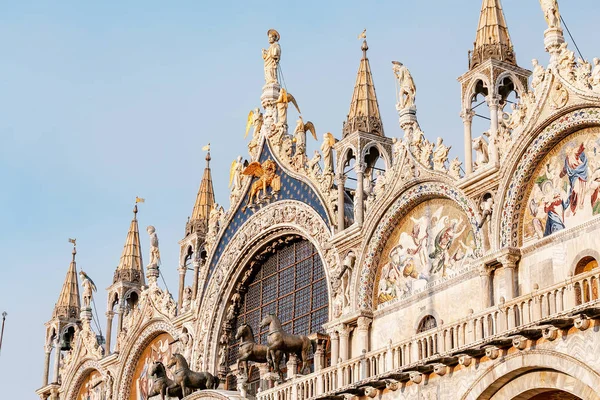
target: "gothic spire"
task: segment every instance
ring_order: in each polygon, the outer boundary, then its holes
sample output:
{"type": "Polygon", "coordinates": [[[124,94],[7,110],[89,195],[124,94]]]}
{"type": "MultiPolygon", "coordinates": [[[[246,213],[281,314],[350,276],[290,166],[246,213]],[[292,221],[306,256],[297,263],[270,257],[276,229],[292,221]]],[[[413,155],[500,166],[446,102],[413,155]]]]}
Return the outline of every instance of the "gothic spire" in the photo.
{"type": "Polygon", "coordinates": [[[480,17],[473,50],[469,57],[470,69],[472,69],[486,60],[491,59],[502,61],[516,65],[516,59],[500,0],[483,0],[480,17]]]}
{"type": "Polygon", "coordinates": [[[350,110],[343,128],[343,135],[344,137],[353,132],[360,131],[383,136],[383,127],[371,71],[369,62],[367,55],[368,46],[365,38],[362,44],[361,48],[363,52],[363,56],[360,62],[355,85],[350,106],[350,110]]]}
{"type": "Polygon", "coordinates": [[[206,165],[193,210],[190,222],[203,221],[207,223],[210,212],[215,202],[214,196],[214,192],[211,174],[210,163],[211,157],[209,151],[206,156],[206,165]]]}
{"type": "Polygon", "coordinates": [[[76,260],[75,262],[76,249],[74,245],[72,253],[72,260],[71,262],[57,302],[54,309],[53,318],[61,317],[68,318],[79,318],[80,310],[80,300],[78,280],[76,270],[76,260]]]}
{"type": "Polygon", "coordinates": [[[135,283],[143,283],[143,266],[140,243],[137,216],[138,209],[136,204],[133,211],[134,215],[129,228],[120,261],[114,276],[113,283],[119,281],[123,281],[135,283]]]}

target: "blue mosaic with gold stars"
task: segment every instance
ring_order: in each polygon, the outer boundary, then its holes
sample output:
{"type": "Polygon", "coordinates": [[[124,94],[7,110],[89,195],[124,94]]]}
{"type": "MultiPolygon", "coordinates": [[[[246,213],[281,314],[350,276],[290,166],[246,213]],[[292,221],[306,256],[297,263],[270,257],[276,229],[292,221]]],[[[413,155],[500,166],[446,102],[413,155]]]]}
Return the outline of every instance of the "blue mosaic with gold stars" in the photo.
{"type": "MultiPolygon", "coordinates": [[[[281,179],[281,188],[277,199],[272,202],[284,200],[294,200],[302,202],[306,204],[315,210],[328,225],[329,221],[325,208],[312,188],[305,183],[286,174],[279,164],[276,173],[281,179]]],[[[227,227],[217,246],[215,253],[210,264],[207,279],[205,282],[205,287],[209,280],[224,249],[235,234],[255,211],[248,208],[243,210],[247,200],[247,193],[245,193],[242,205],[236,210],[233,218],[227,227]]],[[[269,159],[276,160],[272,155],[265,141],[262,150],[260,160],[261,163],[269,159]]]]}

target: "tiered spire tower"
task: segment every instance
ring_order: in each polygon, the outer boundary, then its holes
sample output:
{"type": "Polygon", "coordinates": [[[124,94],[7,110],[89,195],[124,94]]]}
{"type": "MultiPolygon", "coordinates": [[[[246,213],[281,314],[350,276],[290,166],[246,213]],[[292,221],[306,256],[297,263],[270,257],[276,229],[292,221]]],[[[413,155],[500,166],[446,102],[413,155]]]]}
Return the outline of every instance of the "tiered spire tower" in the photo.
{"type": "Polygon", "coordinates": [[[80,298],[78,281],[76,269],[76,263],[75,259],[76,253],[76,249],[74,245],[72,253],[72,259],[67,273],[57,302],[54,309],[53,318],[78,319],[79,317],[81,305],[80,304],[80,298]]]}
{"type": "Polygon", "coordinates": [[[367,55],[368,46],[365,38],[362,44],[361,48],[363,52],[363,56],[360,62],[347,120],[344,124],[343,133],[344,137],[355,131],[359,131],[384,136],[383,128],[369,61],[367,55]]]}
{"type": "Polygon", "coordinates": [[[480,17],[474,44],[474,48],[469,58],[470,62],[469,68],[472,69],[486,60],[491,59],[502,61],[511,64],[516,65],[516,59],[500,0],[483,0],[480,17]]]}

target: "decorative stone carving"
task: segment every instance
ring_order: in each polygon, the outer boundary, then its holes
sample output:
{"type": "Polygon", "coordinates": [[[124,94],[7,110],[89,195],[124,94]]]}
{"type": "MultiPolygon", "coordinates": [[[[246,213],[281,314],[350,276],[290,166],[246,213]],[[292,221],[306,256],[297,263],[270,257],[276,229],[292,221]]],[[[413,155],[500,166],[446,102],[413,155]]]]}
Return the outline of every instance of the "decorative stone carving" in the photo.
{"type": "Polygon", "coordinates": [[[569,97],[568,91],[566,90],[560,82],[557,82],[553,88],[550,95],[550,103],[552,108],[558,110],[562,108],[567,104],[569,97]]]}
{"type": "Polygon", "coordinates": [[[448,173],[452,178],[456,179],[460,179],[461,177],[461,167],[462,163],[459,159],[458,157],[457,157],[450,162],[450,167],[448,173]]]}
{"type": "Polygon", "coordinates": [[[445,364],[437,363],[433,365],[434,371],[438,376],[444,376],[447,372],[448,368],[445,364]]]}
{"type": "Polygon", "coordinates": [[[328,132],[323,135],[323,142],[321,146],[321,151],[323,155],[323,174],[334,173],[333,147],[337,141],[332,134],[328,132]]]}
{"type": "Polygon", "coordinates": [[[559,49],[558,60],[558,67],[560,74],[573,84],[576,80],[576,70],[577,66],[574,53],[572,50],[568,49],[566,41],[560,45],[559,49]]]}
{"type": "Polygon", "coordinates": [[[474,164],[474,169],[477,170],[482,168],[486,166],[489,162],[488,144],[486,140],[485,140],[483,136],[479,136],[473,140],[473,149],[476,153],[476,158],[474,164]]]}
{"type": "Polygon", "coordinates": [[[574,326],[581,331],[583,331],[587,330],[590,326],[590,319],[584,315],[582,314],[578,316],[577,316],[574,321],[574,326]]]}
{"type": "MultiPolygon", "coordinates": [[[[246,135],[251,125],[254,128],[251,141],[248,145],[248,150],[251,157],[254,158],[257,156],[258,151],[258,147],[260,139],[260,134],[264,120],[259,108],[255,108],[254,110],[249,113],[247,126],[246,131],[246,135]]],[[[238,189],[241,188],[241,176],[239,177],[240,185],[238,189]]],[[[241,155],[239,158],[241,159],[241,155]]],[[[241,170],[239,173],[241,174],[241,170]]]]}
{"type": "Polygon", "coordinates": [[[385,380],[386,388],[387,389],[391,391],[396,391],[399,389],[399,385],[400,386],[398,381],[391,379],[387,379],[385,380]]]}
{"type": "Polygon", "coordinates": [[[500,354],[500,350],[498,347],[494,346],[488,346],[486,347],[485,348],[485,353],[486,357],[490,358],[491,360],[495,360],[500,354]]]}
{"type": "Polygon", "coordinates": [[[537,59],[533,59],[532,62],[533,67],[533,71],[531,85],[532,90],[536,98],[540,97],[539,96],[539,92],[538,90],[545,78],[545,71],[543,67],[539,64],[537,59]]]}
{"type": "Polygon", "coordinates": [[[545,18],[549,28],[551,29],[560,28],[560,15],[557,0],[540,0],[540,4],[545,18]]]}
{"type": "Polygon", "coordinates": [[[458,356],[458,363],[463,366],[466,367],[467,367],[472,363],[473,359],[471,356],[463,354],[458,356]]]}
{"type": "Polygon", "coordinates": [[[543,329],[542,334],[542,335],[545,340],[552,341],[556,340],[557,339],[559,330],[557,328],[553,327],[547,327],[543,329]]]}
{"type": "Polygon", "coordinates": [[[281,54],[281,50],[280,46],[278,42],[280,38],[279,33],[274,29],[270,29],[267,33],[270,45],[268,50],[262,49],[262,55],[264,62],[264,68],[265,80],[266,84],[274,84],[278,83],[277,73],[279,65],[281,54]]]}
{"type": "Polygon", "coordinates": [[[379,390],[378,389],[371,386],[366,386],[364,389],[365,396],[369,398],[375,398],[379,394],[379,390]]]}
{"type": "Polygon", "coordinates": [[[591,74],[590,81],[591,86],[594,91],[600,91],[600,59],[598,58],[594,58],[593,61],[594,65],[593,70],[591,74]]]}
{"type": "Polygon", "coordinates": [[[231,207],[235,206],[241,195],[243,188],[243,177],[242,173],[244,168],[243,165],[243,160],[242,156],[238,156],[232,163],[230,169],[230,177],[229,181],[230,193],[230,203],[231,207]]]}
{"type": "Polygon", "coordinates": [[[161,263],[160,256],[158,236],[157,235],[154,226],[151,225],[147,227],[147,231],[150,237],[150,247],[149,266],[159,267],[161,263]]]}
{"type": "Polygon", "coordinates": [[[97,290],[96,286],[89,276],[82,270],[81,270],[79,274],[80,278],[82,281],[83,292],[82,295],[83,305],[82,310],[91,310],[91,304],[93,296],[93,292],[96,292],[97,290]]]}
{"type": "Polygon", "coordinates": [[[413,383],[418,384],[419,384],[422,382],[423,378],[423,374],[419,372],[414,371],[410,371],[412,372],[409,372],[410,379],[413,383]]]}
{"type": "Polygon", "coordinates": [[[399,109],[404,109],[415,105],[416,87],[412,76],[407,68],[401,63],[397,61],[392,61],[394,74],[396,81],[398,92],[397,96],[398,106],[399,109]]]}
{"type": "Polygon", "coordinates": [[[432,167],[431,163],[432,153],[435,145],[433,142],[429,142],[426,138],[420,144],[417,148],[420,155],[419,162],[424,166],[428,168],[432,167]]]}
{"type": "Polygon", "coordinates": [[[591,81],[592,67],[590,63],[580,58],[579,58],[577,62],[576,77],[576,86],[581,89],[585,90],[589,90],[591,81]]]}
{"type": "Polygon", "coordinates": [[[519,350],[523,350],[527,347],[528,341],[527,337],[521,336],[520,335],[512,338],[512,345],[519,350]]]}
{"type": "Polygon", "coordinates": [[[439,137],[437,139],[435,152],[434,150],[433,155],[433,168],[437,171],[446,172],[446,168],[445,166],[448,159],[448,155],[451,148],[443,144],[443,138],[439,137]]]}

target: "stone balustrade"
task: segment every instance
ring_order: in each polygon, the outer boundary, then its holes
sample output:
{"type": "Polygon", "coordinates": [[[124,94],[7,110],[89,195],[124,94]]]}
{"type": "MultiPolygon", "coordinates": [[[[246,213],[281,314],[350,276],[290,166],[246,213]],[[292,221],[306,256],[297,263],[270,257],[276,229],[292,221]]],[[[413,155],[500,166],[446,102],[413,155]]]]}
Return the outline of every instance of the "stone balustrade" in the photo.
{"type": "Polygon", "coordinates": [[[411,338],[339,363],[307,375],[298,375],[275,387],[258,393],[257,400],[305,400],[343,393],[362,394],[372,381],[380,385],[391,385],[395,381],[406,381],[421,382],[423,374],[434,372],[440,376],[445,374],[448,366],[459,364],[467,366],[476,358],[485,355],[493,360],[497,357],[499,349],[513,346],[522,350],[526,347],[527,340],[543,337],[548,340],[555,340],[558,330],[574,326],[582,330],[590,326],[589,318],[600,317],[600,303],[598,299],[600,271],[596,270],[577,276],[547,288],[534,291],[506,302],[469,315],[451,324],[444,324],[428,331],[416,335],[411,338]]]}

